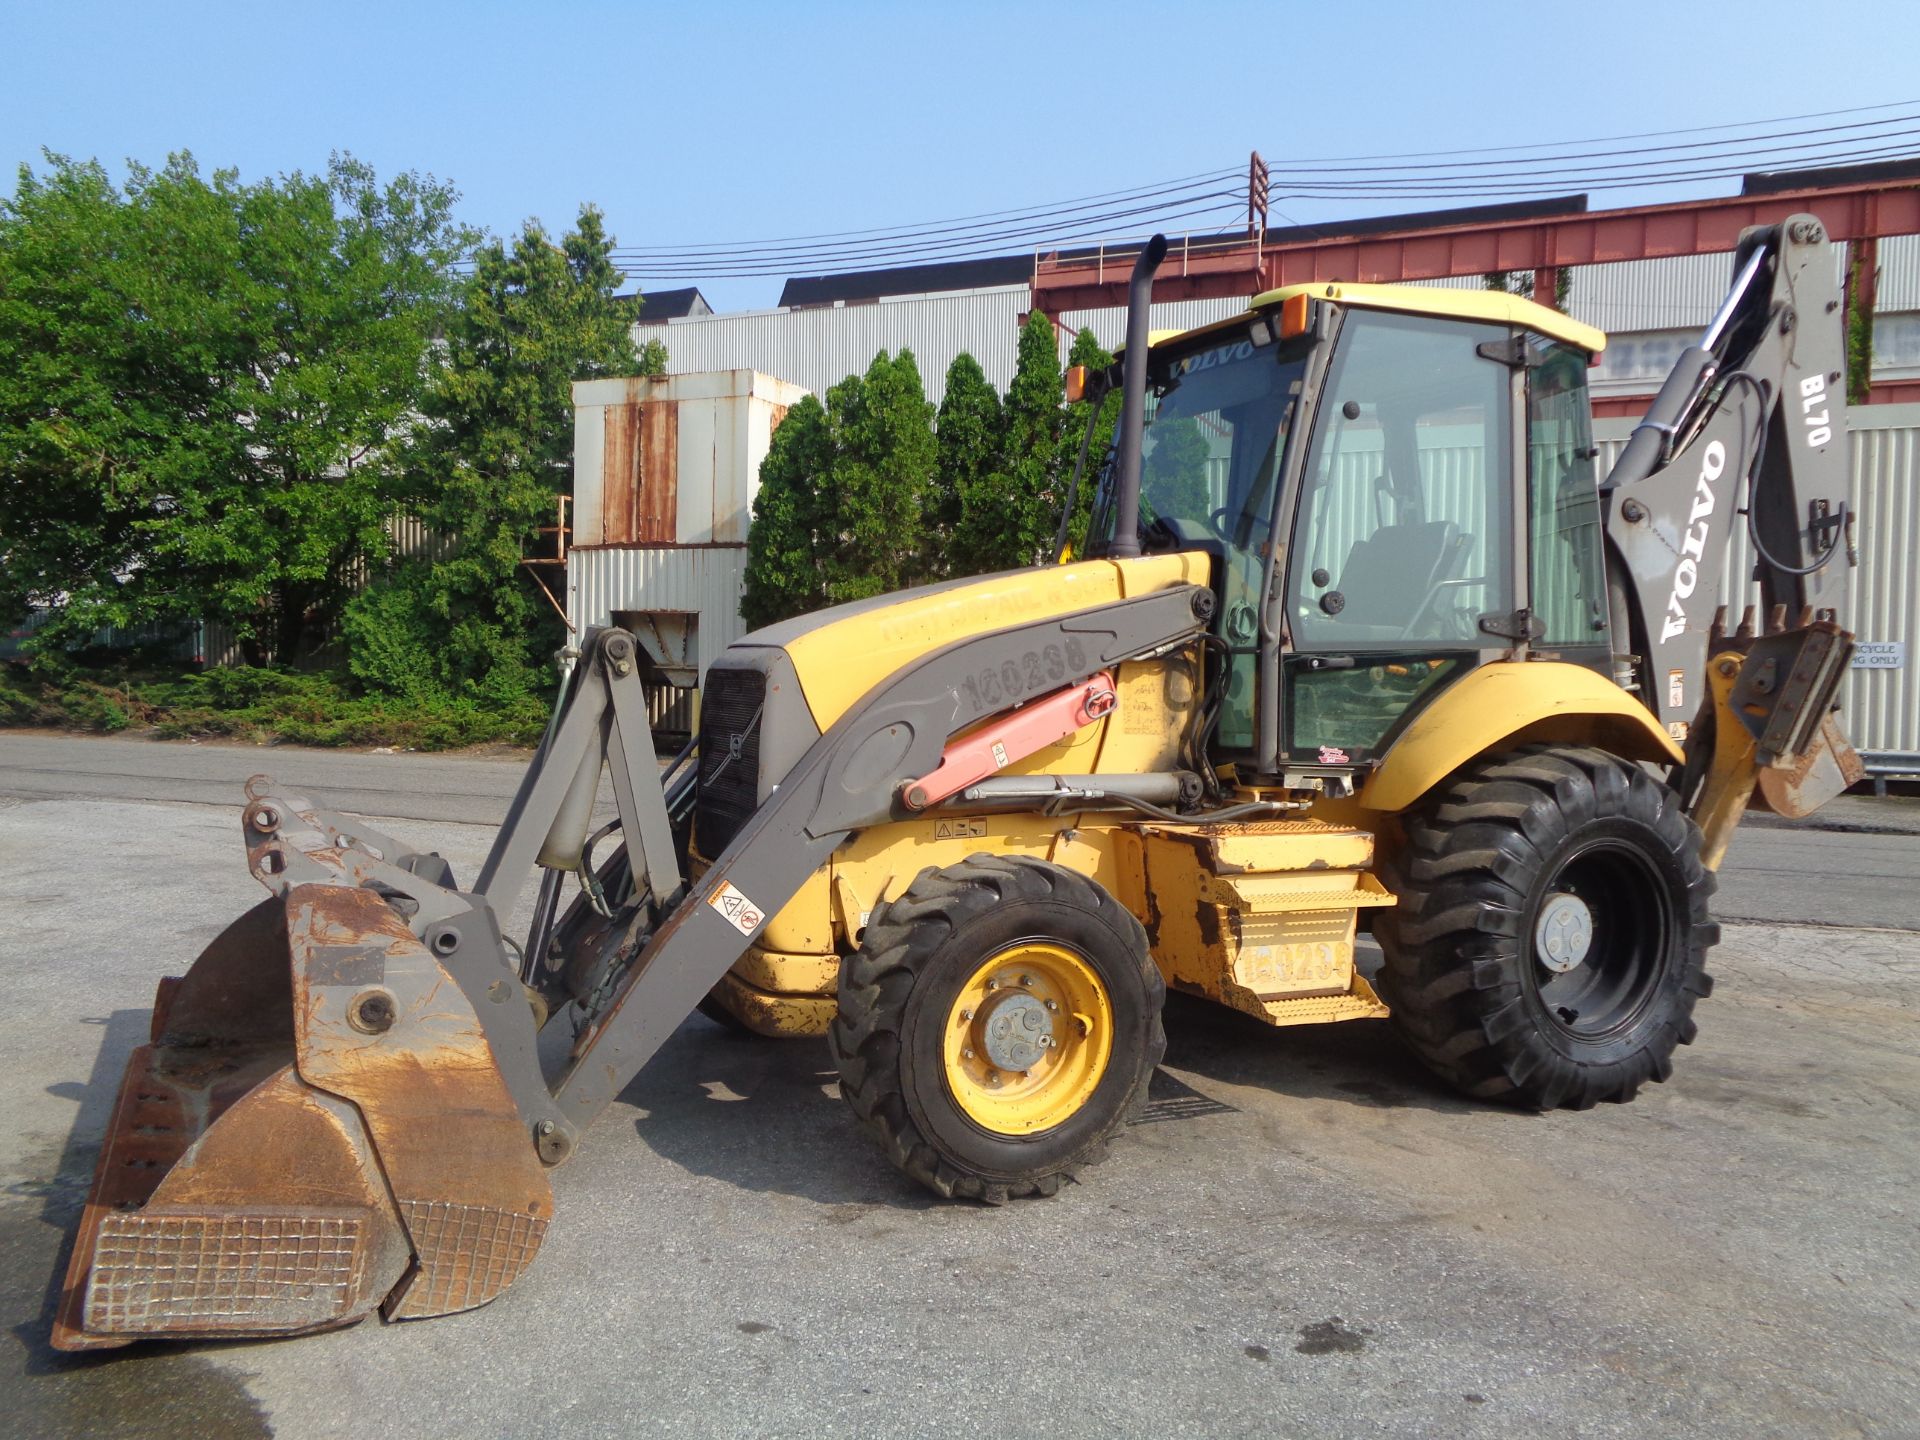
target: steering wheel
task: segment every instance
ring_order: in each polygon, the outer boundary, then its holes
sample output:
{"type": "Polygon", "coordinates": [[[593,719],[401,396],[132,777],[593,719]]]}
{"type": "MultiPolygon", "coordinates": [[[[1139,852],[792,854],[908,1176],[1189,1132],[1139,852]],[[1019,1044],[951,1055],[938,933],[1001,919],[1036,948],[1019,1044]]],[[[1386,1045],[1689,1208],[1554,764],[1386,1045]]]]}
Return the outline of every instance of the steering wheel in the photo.
{"type": "Polygon", "coordinates": [[[1210,523],[1204,524],[1172,516],[1155,516],[1147,526],[1149,534],[1156,533],[1169,537],[1173,543],[1170,548],[1187,549],[1203,542],[1207,537],[1206,532],[1211,529],[1210,523]]]}
{"type": "Polygon", "coordinates": [[[1428,638],[1439,639],[1452,638],[1457,639],[1472,638],[1474,631],[1464,611],[1457,608],[1439,612],[1435,607],[1445,591],[1487,586],[1490,580],[1486,575],[1437,581],[1431,586],[1427,595],[1402,633],[1404,638],[1414,638],[1421,623],[1431,612],[1440,623],[1440,631],[1452,629],[1453,635],[1438,633],[1428,638]]]}

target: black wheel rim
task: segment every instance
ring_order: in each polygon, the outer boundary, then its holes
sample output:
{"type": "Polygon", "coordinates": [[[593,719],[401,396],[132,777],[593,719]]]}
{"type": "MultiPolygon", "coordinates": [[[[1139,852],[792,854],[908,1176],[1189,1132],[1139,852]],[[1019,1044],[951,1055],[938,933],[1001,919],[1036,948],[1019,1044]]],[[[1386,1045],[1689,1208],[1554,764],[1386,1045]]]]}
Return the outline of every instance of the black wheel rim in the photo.
{"type": "Polygon", "coordinates": [[[1671,961],[1673,909],[1664,880],[1637,847],[1617,841],[1599,840],[1581,847],[1564,857],[1530,907],[1522,942],[1528,947],[1530,988],[1548,1023],[1571,1040],[1593,1042],[1609,1039],[1631,1029],[1650,1008],[1671,961]],[[1543,910],[1558,896],[1572,896],[1583,906],[1590,923],[1590,937],[1579,962],[1560,970],[1548,961],[1538,934],[1543,910]]]}

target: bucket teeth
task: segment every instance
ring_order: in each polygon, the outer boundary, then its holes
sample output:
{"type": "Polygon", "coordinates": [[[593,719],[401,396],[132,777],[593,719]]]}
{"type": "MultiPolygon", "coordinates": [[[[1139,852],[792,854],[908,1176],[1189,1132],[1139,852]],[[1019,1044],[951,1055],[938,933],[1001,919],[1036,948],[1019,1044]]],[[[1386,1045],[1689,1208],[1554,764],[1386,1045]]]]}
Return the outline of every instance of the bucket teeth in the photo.
{"type": "Polygon", "coordinates": [[[205,1050],[144,1046],[133,1053],[83,1218],[52,1339],[59,1349],[85,1349],[153,1336],[249,1336],[297,1333],[351,1322],[371,1312],[409,1268],[409,1247],[357,1114],[350,1105],[302,1085],[293,1072],[290,1047],[216,1056],[205,1050]]]}
{"type": "Polygon", "coordinates": [[[108,1213],[100,1221],[85,1302],[85,1329],[95,1333],[132,1336],[194,1330],[216,1331],[238,1324],[257,1329],[305,1329],[347,1320],[365,1286],[370,1227],[365,1213],[353,1210],[233,1210],[176,1213],[108,1213]]]}

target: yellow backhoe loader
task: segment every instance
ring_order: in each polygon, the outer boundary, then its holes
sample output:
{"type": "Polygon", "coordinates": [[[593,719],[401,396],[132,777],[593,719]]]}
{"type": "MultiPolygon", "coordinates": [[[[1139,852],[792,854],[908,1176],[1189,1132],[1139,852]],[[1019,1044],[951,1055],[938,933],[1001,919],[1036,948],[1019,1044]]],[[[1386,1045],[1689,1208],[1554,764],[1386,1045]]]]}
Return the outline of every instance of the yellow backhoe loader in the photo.
{"type": "Polygon", "coordinates": [[[1123,392],[1122,418],[1080,559],[885,596],[756,631],[711,665],[697,740],[662,772],[647,727],[639,642],[617,627],[589,635],[484,869],[466,890],[439,860],[255,777],[241,815],[249,866],[269,893],[156,994],[150,1043],[131,1056],[77,1238],[54,1341],[72,1350],[156,1337],[262,1336],[451,1312],[492,1300],[532,1263],[554,1213],[549,1174],[696,1005],[766,1035],[826,1034],[850,1109],[901,1170],[941,1194],[993,1202],[1054,1191],[1103,1152],[1146,1093],[1168,985],[1280,1026],[1386,1016],[1427,1065],[1470,1095],[1532,1107],[1587,1107],[1668,1078],[1708,986],[1713,870],[1749,801],[1799,816],[1859,776],[1833,706],[1852,643],[1838,612],[1852,543],[1837,296],[1821,223],[1800,215],[1743,238],[1728,299],[1603,480],[1591,437],[1586,374],[1605,337],[1566,316],[1506,294],[1333,283],[1264,293],[1239,317],[1150,344],[1146,311],[1160,238],[1136,265],[1123,361],[1074,384],[1123,392]],[[1743,515],[1759,562],[1753,577],[1725,575],[1728,538],[1743,515]],[[527,940],[507,941],[501,923],[540,872],[527,940]],[[602,772],[610,774],[619,820],[587,834],[602,772]],[[1386,956],[1372,983],[1354,965],[1362,926],[1386,956]]]}

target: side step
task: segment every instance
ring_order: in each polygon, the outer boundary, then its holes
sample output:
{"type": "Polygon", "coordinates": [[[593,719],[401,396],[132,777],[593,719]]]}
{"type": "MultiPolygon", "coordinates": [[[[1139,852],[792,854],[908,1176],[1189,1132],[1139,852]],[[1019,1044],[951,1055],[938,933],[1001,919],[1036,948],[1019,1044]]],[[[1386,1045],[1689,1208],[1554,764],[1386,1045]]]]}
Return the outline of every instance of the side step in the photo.
{"type": "Polygon", "coordinates": [[[1353,965],[1358,911],[1396,903],[1372,872],[1373,836],[1365,831],[1309,819],[1188,827],[1154,824],[1127,826],[1130,881],[1155,957],[1170,986],[1209,997],[1276,1026],[1384,1017],[1388,1009],[1353,965]]]}

